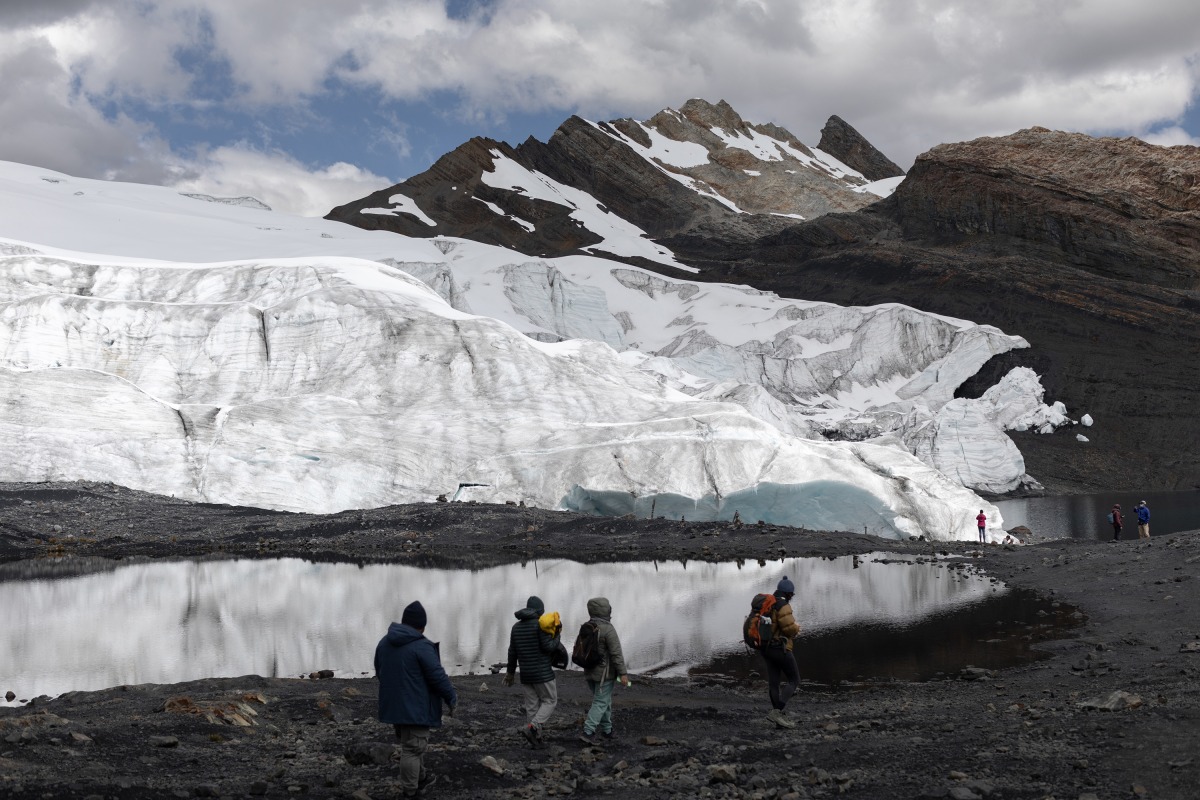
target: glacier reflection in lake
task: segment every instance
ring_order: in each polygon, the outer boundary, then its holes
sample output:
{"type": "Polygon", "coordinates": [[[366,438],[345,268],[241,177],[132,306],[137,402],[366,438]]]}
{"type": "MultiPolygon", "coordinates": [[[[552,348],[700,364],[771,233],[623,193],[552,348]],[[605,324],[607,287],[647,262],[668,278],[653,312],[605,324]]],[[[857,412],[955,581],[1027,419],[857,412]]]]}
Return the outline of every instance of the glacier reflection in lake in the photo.
{"type": "MultiPolygon", "coordinates": [[[[0,605],[6,612],[0,631],[0,694],[11,689],[21,698],[138,683],[172,683],[199,678],[242,675],[295,676],[326,668],[346,677],[371,672],[375,644],[408,603],[419,598],[429,613],[428,637],[441,642],[442,661],[453,675],[487,671],[487,666],[505,660],[513,613],[534,593],[562,615],[568,647],[586,615],[585,600],[598,594],[610,598],[629,665],[633,673],[682,674],[702,665],[711,673],[723,657],[742,658],[727,673],[754,666],[740,641],[741,624],[753,593],[771,590],[785,574],[797,584],[796,610],[804,641],[823,642],[832,631],[888,630],[902,642],[904,629],[951,612],[984,607],[1011,594],[1004,586],[953,562],[887,563],[888,555],[832,558],[802,558],[764,563],[652,562],[587,564],[555,559],[474,570],[427,569],[410,566],[315,563],[297,559],[190,561],[129,565],[82,576],[0,580],[0,605]]],[[[44,574],[46,562],[29,562],[29,574],[44,574]]],[[[1009,623],[1014,612],[1006,607],[1000,618],[1009,623]]],[[[855,647],[872,651],[869,638],[855,647]]],[[[805,673],[815,668],[801,656],[805,673]]],[[[989,626],[995,613],[982,610],[989,626]]]]}

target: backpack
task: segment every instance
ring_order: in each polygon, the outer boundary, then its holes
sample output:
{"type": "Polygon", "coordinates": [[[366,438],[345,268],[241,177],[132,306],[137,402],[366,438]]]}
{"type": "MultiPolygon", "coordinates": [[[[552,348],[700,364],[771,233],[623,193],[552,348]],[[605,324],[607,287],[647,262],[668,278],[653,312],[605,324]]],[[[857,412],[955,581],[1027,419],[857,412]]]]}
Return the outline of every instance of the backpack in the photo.
{"type": "Polygon", "coordinates": [[[604,659],[600,649],[599,629],[597,624],[589,620],[582,625],[573,647],[571,659],[572,663],[585,669],[590,669],[602,663],[604,659]]]}
{"type": "Polygon", "coordinates": [[[773,633],[772,613],[776,602],[776,597],[772,594],[756,594],[752,600],[750,613],[746,618],[743,624],[743,640],[748,647],[755,649],[762,649],[771,641],[773,633]]]}
{"type": "Polygon", "coordinates": [[[564,645],[560,642],[556,642],[555,651],[550,657],[552,668],[565,669],[568,667],[568,654],[564,645]]]}
{"type": "Polygon", "coordinates": [[[1107,519],[1108,523],[1113,524],[1115,521],[1113,512],[1110,511],[1107,516],[1107,519]]]}

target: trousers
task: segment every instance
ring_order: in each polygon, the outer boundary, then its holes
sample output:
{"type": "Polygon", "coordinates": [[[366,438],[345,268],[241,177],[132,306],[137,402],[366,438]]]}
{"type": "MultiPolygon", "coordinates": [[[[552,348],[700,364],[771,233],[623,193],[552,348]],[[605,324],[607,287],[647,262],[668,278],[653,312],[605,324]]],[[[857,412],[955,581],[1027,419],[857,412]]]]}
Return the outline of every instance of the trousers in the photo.
{"type": "Polygon", "coordinates": [[[799,679],[798,666],[792,653],[781,646],[767,646],[761,650],[766,666],[771,704],[774,708],[782,711],[798,687],[799,679]],[[782,677],[786,677],[786,689],[781,686],[781,681],[782,677]]]}

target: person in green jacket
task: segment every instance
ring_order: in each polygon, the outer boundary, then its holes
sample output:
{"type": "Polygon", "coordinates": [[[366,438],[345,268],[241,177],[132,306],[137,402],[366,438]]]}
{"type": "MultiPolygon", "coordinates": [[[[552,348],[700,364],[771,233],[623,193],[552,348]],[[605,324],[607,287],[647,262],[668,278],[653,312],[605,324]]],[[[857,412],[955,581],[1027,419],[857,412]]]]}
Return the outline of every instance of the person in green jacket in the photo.
{"type": "Polygon", "coordinates": [[[585,672],[585,677],[593,696],[593,701],[584,723],[580,741],[589,745],[597,744],[596,733],[609,740],[613,735],[612,708],[612,696],[615,683],[619,680],[627,688],[630,684],[619,637],[611,621],[611,604],[606,598],[598,597],[587,600],[587,608],[591,622],[596,624],[600,652],[603,656],[602,661],[585,672]]]}

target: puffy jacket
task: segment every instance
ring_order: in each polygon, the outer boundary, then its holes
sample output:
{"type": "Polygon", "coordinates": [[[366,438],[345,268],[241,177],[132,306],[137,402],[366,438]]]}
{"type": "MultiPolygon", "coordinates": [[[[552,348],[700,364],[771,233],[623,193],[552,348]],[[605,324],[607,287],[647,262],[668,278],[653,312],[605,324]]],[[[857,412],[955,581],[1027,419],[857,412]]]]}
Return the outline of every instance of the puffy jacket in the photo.
{"type": "Polygon", "coordinates": [[[1111,512],[1113,516],[1113,525],[1118,527],[1123,525],[1123,521],[1120,509],[1116,507],[1114,507],[1111,512]]]}
{"type": "Polygon", "coordinates": [[[781,597],[772,612],[773,632],[772,643],[781,639],[785,650],[789,651],[793,650],[793,638],[799,633],[800,629],[794,618],[793,612],[789,603],[784,602],[781,597]]]}
{"type": "Polygon", "coordinates": [[[520,666],[520,679],[522,684],[532,684],[549,682],[555,679],[551,659],[558,646],[558,637],[549,635],[540,628],[539,619],[544,614],[544,605],[541,599],[536,596],[532,596],[528,599],[526,608],[514,612],[518,622],[514,624],[510,634],[510,642],[508,651],[507,672],[511,675],[520,666]]]}
{"type": "Polygon", "coordinates": [[[1148,524],[1150,520],[1150,512],[1147,506],[1137,506],[1135,510],[1139,524],[1148,524]]]}
{"type": "Polygon", "coordinates": [[[591,622],[597,623],[599,647],[603,660],[597,665],[585,671],[585,678],[592,681],[603,682],[607,680],[615,680],[628,673],[623,657],[622,647],[615,628],[611,623],[611,604],[605,597],[592,598],[586,603],[591,622]]]}
{"type": "Polygon", "coordinates": [[[374,665],[379,685],[378,711],[382,723],[431,727],[441,727],[443,701],[453,709],[457,703],[456,691],[441,664],[437,645],[411,626],[393,622],[377,646],[374,659],[374,665]]]}

